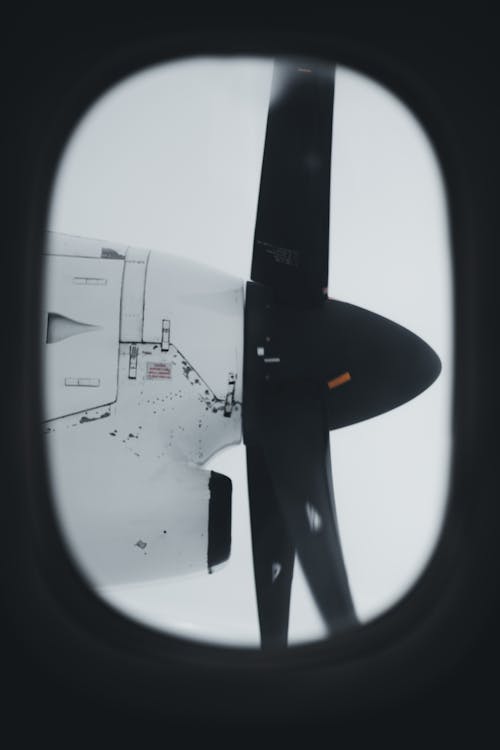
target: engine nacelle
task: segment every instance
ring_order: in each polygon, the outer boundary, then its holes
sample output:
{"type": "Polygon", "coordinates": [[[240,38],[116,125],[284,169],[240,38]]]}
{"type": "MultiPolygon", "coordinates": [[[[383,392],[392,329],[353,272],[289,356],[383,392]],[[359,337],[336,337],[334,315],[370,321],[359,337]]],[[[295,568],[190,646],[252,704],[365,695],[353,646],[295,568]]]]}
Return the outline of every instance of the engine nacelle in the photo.
{"type": "Polygon", "coordinates": [[[229,555],[230,515],[230,481],[196,467],[222,448],[241,441],[244,288],[241,280],[175,256],[49,232],[46,258],[43,327],[44,430],[47,436],[57,510],[66,537],[81,567],[97,585],[165,577],[212,567],[229,555]]]}

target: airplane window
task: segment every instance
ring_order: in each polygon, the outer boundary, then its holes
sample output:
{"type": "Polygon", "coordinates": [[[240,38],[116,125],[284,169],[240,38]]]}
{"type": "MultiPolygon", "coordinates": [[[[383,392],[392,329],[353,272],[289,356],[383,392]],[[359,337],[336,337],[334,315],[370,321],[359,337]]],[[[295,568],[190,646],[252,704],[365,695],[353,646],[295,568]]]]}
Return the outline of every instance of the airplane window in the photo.
{"type": "Polygon", "coordinates": [[[437,545],[446,509],[451,450],[452,286],[446,196],[439,163],[426,132],[408,107],[380,83],[348,67],[313,60],[199,57],[155,66],[131,76],[98,99],[82,119],[66,146],[53,189],[44,260],[45,280],[42,316],[44,431],[50,466],[53,498],[62,535],[81,572],[97,594],[123,614],[168,633],[219,645],[279,648],[330,637],[367,622],[386,611],[413,587],[437,545]]]}

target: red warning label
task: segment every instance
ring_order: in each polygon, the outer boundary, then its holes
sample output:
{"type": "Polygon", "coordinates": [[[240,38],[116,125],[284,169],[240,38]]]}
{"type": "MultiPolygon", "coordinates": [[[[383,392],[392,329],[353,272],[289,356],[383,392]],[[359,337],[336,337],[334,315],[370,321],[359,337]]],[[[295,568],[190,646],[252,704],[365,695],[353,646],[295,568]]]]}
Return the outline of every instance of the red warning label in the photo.
{"type": "Polygon", "coordinates": [[[146,375],[147,379],[167,379],[171,378],[171,366],[169,363],[161,362],[147,362],[147,373],[146,375]]]}

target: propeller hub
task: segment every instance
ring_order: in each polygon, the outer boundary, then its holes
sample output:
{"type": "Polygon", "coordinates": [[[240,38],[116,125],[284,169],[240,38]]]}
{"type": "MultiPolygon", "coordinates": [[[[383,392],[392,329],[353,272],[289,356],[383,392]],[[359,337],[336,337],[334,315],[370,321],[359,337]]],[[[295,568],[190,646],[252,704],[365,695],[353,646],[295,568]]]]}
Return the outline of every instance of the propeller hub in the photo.
{"type": "Polygon", "coordinates": [[[335,300],[326,300],[314,309],[302,309],[274,303],[270,288],[250,282],[247,286],[245,313],[244,419],[244,440],[250,439],[260,412],[268,407],[269,400],[277,393],[289,395],[291,404],[304,393],[317,392],[323,393],[329,429],[339,428],[376,416],[405,403],[429,387],[440,373],[441,365],[439,358],[429,345],[409,330],[386,318],[354,305],[335,300]]]}

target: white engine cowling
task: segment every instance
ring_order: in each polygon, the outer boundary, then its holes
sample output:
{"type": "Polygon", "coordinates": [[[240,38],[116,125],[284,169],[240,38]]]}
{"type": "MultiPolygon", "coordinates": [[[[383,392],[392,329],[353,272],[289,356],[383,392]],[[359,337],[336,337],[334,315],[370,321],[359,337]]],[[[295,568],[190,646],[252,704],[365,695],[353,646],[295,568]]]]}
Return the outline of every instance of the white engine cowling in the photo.
{"type": "Polygon", "coordinates": [[[44,430],[47,437],[54,495],[62,530],[79,565],[95,585],[146,580],[212,568],[229,554],[230,518],[230,481],[199,467],[221,448],[241,441],[244,288],[242,280],[174,256],[71,236],[49,233],[46,253],[43,337],[44,430]]]}

